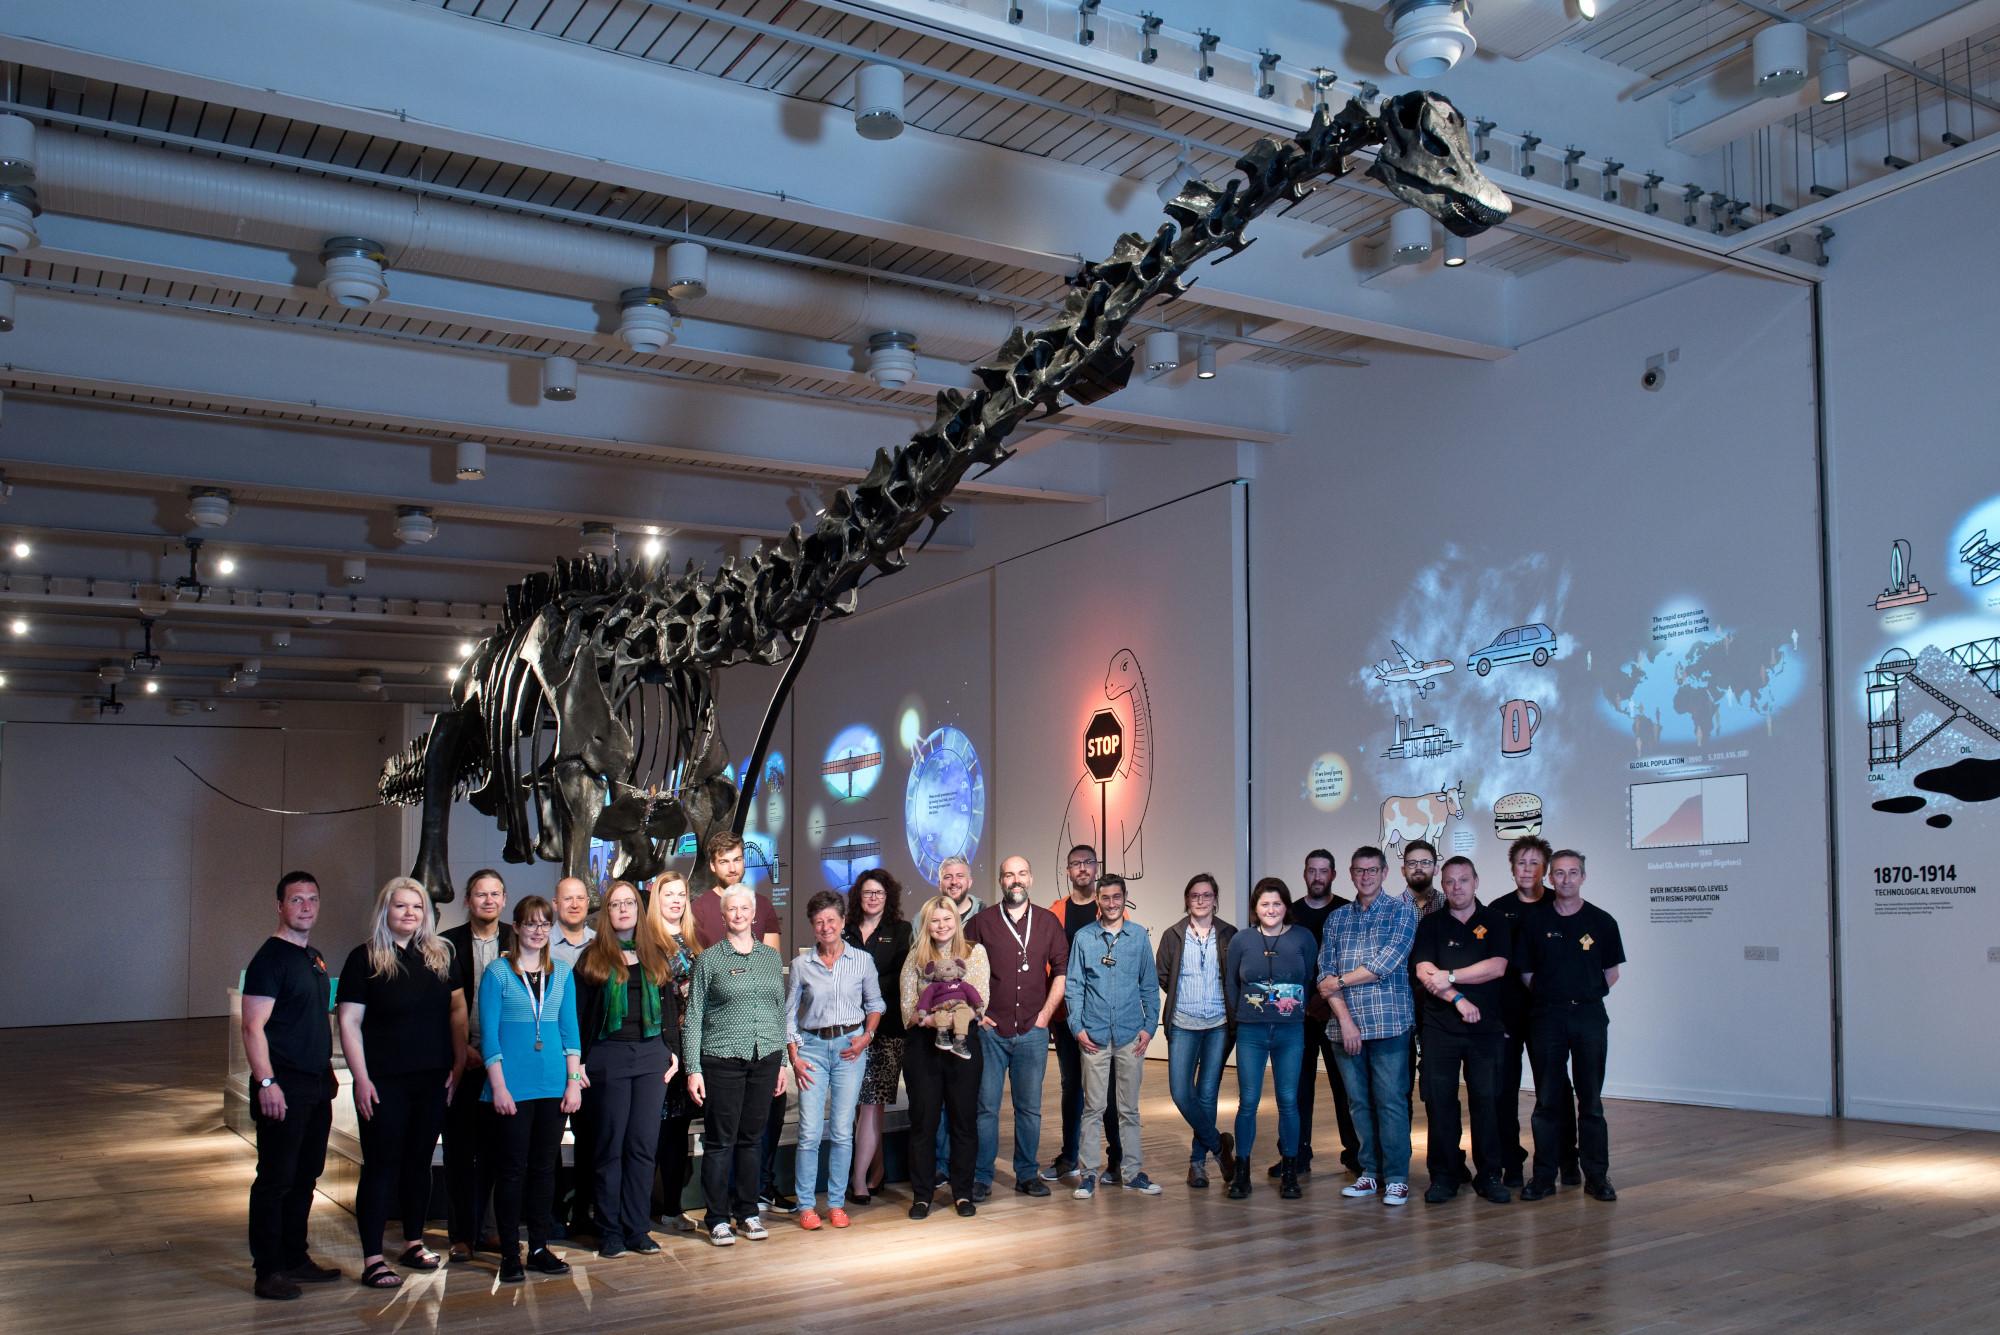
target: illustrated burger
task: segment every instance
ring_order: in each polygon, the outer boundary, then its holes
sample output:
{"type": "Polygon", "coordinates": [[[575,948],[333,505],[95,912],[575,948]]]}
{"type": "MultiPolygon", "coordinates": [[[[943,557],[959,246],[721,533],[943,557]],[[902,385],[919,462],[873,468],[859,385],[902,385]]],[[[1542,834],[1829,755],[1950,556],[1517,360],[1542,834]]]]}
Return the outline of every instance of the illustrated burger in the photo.
{"type": "Polygon", "coordinates": [[[1539,795],[1527,792],[1516,792],[1505,795],[1496,801],[1494,807],[1495,834],[1500,840],[1510,842],[1523,836],[1538,836],[1541,832],[1543,813],[1539,795]]]}

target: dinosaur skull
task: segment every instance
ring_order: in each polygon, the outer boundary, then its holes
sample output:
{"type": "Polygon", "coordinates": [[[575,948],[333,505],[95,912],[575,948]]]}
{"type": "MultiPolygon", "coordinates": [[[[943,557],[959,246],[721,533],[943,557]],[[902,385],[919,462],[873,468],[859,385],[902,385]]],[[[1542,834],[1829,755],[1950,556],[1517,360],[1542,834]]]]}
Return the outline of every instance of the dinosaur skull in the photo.
{"type": "Polygon", "coordinates": [[[1395,96],[1384,102],[1379,122],[1385,137],[1369,175],[1383,184],[1396,197],[1429,213],[1449,232],[1462,237],[1474,236],[1507,219],[1512,208],[1510,199],[1479,170],[1469,146],[1464,117],[1448,99],[1434,93],[1418,91],[1395,96]]]}

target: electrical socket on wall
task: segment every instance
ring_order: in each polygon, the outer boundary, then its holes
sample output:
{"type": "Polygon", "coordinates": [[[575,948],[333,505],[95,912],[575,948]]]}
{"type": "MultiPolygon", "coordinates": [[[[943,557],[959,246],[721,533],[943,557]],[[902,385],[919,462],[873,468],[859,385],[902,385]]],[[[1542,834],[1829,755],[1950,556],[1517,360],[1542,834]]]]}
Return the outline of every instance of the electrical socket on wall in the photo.
{"type": "Polygon", "coordinates": [[[1773,946],[1755,946],[1745,945],[1744,950],[1744,958],[1749,961],[1761,961],[1776,962],[1780,959],[1779,947],[1773,946]]]}

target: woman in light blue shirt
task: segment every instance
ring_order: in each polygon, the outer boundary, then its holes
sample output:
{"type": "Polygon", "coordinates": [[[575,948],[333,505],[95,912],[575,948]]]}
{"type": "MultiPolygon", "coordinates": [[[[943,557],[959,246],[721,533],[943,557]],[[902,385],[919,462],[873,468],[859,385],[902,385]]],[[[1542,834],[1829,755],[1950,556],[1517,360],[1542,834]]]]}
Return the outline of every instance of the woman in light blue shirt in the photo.
{"type": "Polygon", "coordinates": [[[1220,1085],[1231,1037],[1223,982],[1223,964],[1236,928],[1216,916],[1220,891],[1214,876],[1198,872],[1184,887],[1185,916],[1162,934],[1155,965],[1166,1000],[1162,1014],[1168,1040],[1170,1089],[1176,1106],[1193,1133],[1187,1186],[1207,1188],[1206,1161],[1213,1154],[1225,1179],[1234,1174],[1234,1137],[1217,1129],[1217,1109],[1220,1085]]]}

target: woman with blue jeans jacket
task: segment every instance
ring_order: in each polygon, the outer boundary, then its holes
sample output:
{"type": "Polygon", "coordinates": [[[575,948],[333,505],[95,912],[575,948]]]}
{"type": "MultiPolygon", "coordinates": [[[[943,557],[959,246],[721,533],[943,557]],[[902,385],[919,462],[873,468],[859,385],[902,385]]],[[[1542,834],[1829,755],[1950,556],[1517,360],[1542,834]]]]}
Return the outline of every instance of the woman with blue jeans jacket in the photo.
{"type": "Polygon", "coordinates": [[[1220,891],[1214,877],[1200,872],[1184,888],[1185,917],[1163,932],[1155,963],[1165,998],[1163,1012],[1168,1043],[1170,1088],[1175,1105],[1193,1132],[1187,1183],[1191,1188],[1207,1188],[1206,1159],[1214,1153],[1224,1178],[1233,1176],[1236,1159],[1233,1137],[1217,1129],[1219,1088],[1230,1044],[1228,1009],[1223,980],[1223,963],[1237,928],[1215,916],[1220,891]]]}
{"type": "Polygon", "coordinates": [[[1297,1171],[1299,1128],[1298,1093],[1305,1039],[1305,1007],[1315,978],[1317,945],[1309,929],[1286,922],[1292,896],[1282,879],[1264,878],[1252,891],[1250,906],[1255,927],[1237,934],[1231,943],[1225,967],[1225,992],[1236,1037],[1239,1102],[1235,1125],[1236,1169],[1227,1193],[1230,1199],[1244,1199],[1250,1192],[1249,1165],[1267,1060],[1272,1070],[1278,1100],[1281,1197],[1294,1200],[1301,1195],[1297,1171]]]}

